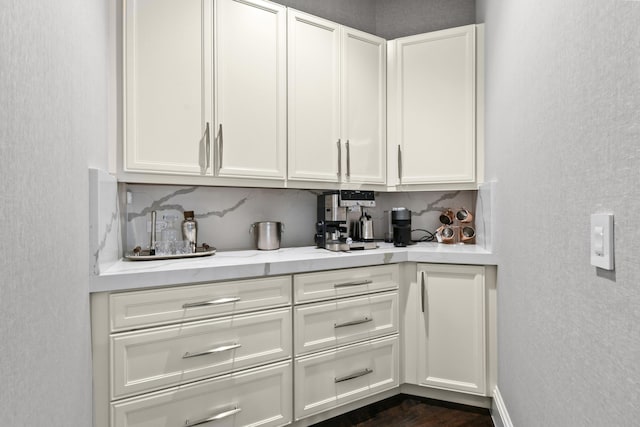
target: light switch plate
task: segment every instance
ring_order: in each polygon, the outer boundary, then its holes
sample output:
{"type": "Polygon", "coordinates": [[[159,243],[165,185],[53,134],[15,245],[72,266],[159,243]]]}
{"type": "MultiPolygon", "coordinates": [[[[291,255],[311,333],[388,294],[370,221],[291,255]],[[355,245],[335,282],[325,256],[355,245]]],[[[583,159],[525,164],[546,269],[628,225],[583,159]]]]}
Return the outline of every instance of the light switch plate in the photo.
{"type": "Polygon", "coordinates": [[[591,235],[590,254],[591,265],[604,269],[609,270],[614,270],[614,218],[613,214],[592,214],[590,231],[591,235]]]}

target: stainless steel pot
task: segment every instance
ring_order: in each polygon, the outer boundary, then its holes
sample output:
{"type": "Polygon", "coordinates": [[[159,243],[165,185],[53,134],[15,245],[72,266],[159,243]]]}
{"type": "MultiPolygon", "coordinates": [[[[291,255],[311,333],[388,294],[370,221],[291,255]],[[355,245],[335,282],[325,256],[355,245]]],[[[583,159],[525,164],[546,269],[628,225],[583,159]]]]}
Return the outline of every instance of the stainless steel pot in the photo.
{"type": "Polygon", "coordinates": [[[260,250],[275,250],[280,248],[281,235],[284,230],[284,226],[281,222],[267,221],[257,222],[252,224],[250,228],[250,233],[253,233],[255,241],[256,248],[260,250]]]}

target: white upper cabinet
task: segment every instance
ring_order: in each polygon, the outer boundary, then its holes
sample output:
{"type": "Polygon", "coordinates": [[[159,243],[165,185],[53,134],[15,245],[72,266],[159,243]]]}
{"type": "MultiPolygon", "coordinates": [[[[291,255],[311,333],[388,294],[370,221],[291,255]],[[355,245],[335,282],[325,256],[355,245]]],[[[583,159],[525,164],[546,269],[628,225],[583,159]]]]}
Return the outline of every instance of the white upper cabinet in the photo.
{"type": "Polygon", "coordinates": [[[396,172],[388,184],[451,184],[474,183],[476,179],[476,151],[475,96],[476,92],[475,25],[461,27],[402,38],[389,42],[389,111],[388,115],[389,133],[389,160],[396,172]]]}
{"type": "Polygon", "coordinates": [[[345,141],[346,161],[344,180],[348,182],[382,184],[386,183],[386,40],[366,33],[342,26],[342,137],[345,141]]]}
{"type": "Polygon", "coordinates": [[[340,26],[336,23],[315,17],[289,8],[288,16],[288,178],[293,179],[336,182],[341,172],[340,111],[340,26]]]}
{"type": "Polygon", "coordinates": [[[384,184],[386,177],[385,115],[386,107],[386,41],[381,38],[342,26],[330,21],[289,9],[288,16],[288,89],[288,156],[289,162],[288,177],[293,180],[384,184]]]}
{"type": "Polygon", "coordinates": [[[212,122],[212,92],[210,84],[212,4],[210,0],[126,0],[125,5],[125,31],[124,130],[124,169],[128,171],[173,173],[198,175],[211,173],[207,142],[207,128],[212,122]]]}
{"type": "Polygon", "coordinates": [[[215,55],[214,66],[216,118],[215,122],[216,170],[218,177],[244,177],[270,179],[285,179],[286,169],[286,7],[260,0],[215,0],[215,55]]]}

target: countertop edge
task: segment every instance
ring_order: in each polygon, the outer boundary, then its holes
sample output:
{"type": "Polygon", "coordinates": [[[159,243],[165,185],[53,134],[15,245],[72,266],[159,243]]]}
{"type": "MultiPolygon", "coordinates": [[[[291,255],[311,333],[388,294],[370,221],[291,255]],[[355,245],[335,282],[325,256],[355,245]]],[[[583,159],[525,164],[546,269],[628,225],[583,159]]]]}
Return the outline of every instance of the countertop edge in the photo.
{"type": "Polygon", "coordinates": [[[216,254],[212,260],[196,258],[186,263],[182,260],[170,262],[154,261],[119,261],[103,274],[90,276],[89,293],[120,291],[187,284],[301,273],[324,270],[359,267],[407,262],[416,262],[483,265],[498,265],[496,254],[473,247],[414,246],[406,248],[396,248],[391,245],[376,250],[345,253],[335,253],[319,249],[313,250],[309,247],[285,249],[281,252],[237,251],[216,254]]]}

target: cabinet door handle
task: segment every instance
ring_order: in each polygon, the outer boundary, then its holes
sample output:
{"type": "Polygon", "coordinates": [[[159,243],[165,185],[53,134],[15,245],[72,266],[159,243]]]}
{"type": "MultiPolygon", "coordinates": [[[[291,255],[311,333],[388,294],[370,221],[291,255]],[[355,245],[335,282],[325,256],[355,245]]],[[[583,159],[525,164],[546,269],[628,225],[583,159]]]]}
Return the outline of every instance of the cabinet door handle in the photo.
{"type": "Polygon", "coordinates": [[[346,156],[347,166],[346,177],[349,178],[350,178],[350,144],[348,139],[346,142],[346,156]]]}
{"type": "Polygon", "coordinates": [[[219,169],[222,169],[223,163],[223,128],[222,124],[219,124],[218,138],[219,144],[219,169]]]}
{"type": "Polygon", "coordinates": [[[369,317],[365,317],[365,318],[357,320],[350,321],[338,324],[334,324],[334,329],[361,324],[369,322],[371,322],[373,319],[369,317]]]}
{"type": "Polygon", "coordinates": [[[240,297],[225,297],[214,300],[204,301],[201,302],[189,303],[183,304],[183,308],[201,307],[202,306],[215,305],[231,303],[240,301],[240,297]]]}
{"type": "MultiPolygon", "coordinates": [[[[210,125],[207,121],[205,125],[205,130],[202,137],[200,141],[200,147],[202,147],[203,140],[204,142],[204,171],[206,172],[210,165],[210,125]]],[[[202,165],[202,161],[200,164],[202,165]]],[[[202,153],[202,151],[199,152],[202,153]]]]}
{"type": "Polygon", "coordinates": [[[426,288],[425,281],[424,272],[425,271],[421,272],[421,297],[422,313],[425,313],[425,302],[426,288]]]}
{"type": "Polygon", "coordinates": [[[346,381],[364,376],[373,372],[373,370],[368,368],[340,377],[334,378],[334,382],[337,383],[346,381]]]}
{"type": "Polygon", "coordinates": [[[338,155],[338,171],[337,173],[338,179],[339,181],[342,174],[341,167],[341,158],[342,154],[341,149],[341,139],[338,139],[337,143],[338,155]]]}
{"type": "Polygon", "coordinates": [[[402,146],[398,145],[398,151],[397,155],[398,159],[398,180],[401,181],[402,173],[402,154],[401,147],[402,146]]]}
{"type": "Polygon", "coordinates": [[[357,286],[369,284],[373,283],[373,281],[371,280],[363,280],[361,281],[357,281],[342,283],[333,285],[334,288],[339,288],[357,286]]]}
{"type": "Polygon", "coordinates": [[[236,343],[232,343],[234,344],[225,345],[203,351],[191,353],[192,352],[187,352],[183,355],[183,359],[201,356],[229,351],[235,349],[240,348],[242,344],[236,343]]]}
{"type": "Polygon", "coordinates": [[[213,415],[205,419],[201,419],[196,421],[191,422],[187,419],[184,424],[178,427],[192,427],[208,423],[212,421],[223,419],[241,412],[241,408],[236,405],[231,408],[213,415]]]}

